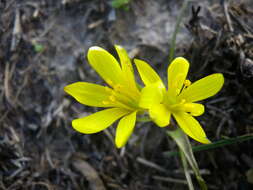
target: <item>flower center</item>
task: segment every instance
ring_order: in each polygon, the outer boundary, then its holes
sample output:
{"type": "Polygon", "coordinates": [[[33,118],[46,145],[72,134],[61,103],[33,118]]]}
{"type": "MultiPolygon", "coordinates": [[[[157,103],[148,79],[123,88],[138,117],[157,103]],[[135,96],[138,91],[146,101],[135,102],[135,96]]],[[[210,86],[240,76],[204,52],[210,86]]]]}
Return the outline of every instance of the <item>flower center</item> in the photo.
{"type": "Polygon", "coordinates": [[[107,80],[107,83],[113,88],[107,87],[105,87],[107,92],[111,93],[110,94],[108,97],[108,99],[103,101],[103,104],[107,105],[108,104],[112,105],[114,107],[121,107],[132,110],[138,108],[138,103],[140,95],[139,93],[134,92],[132,88],[130,87],[131,86],[127,87],[121,84],[114,84],[111,80],[107,80]]]}
{"type": "Polygon", "coordinates": [[[177,97],[181,92],[191,85],[191,81],[189,80],[185,80],[184,83],[183,87],[180,93],[177,92],[178,89],[169,89],[164,98],[164,103],[169,111],[173,113],[174,112],[178,112],[183,111],[189,113],[194,116],[198,116],[204,113],[204,106],[200,104],[188,102],[187,103],[186,99],[180,99],[180,101],[177,97]]]}

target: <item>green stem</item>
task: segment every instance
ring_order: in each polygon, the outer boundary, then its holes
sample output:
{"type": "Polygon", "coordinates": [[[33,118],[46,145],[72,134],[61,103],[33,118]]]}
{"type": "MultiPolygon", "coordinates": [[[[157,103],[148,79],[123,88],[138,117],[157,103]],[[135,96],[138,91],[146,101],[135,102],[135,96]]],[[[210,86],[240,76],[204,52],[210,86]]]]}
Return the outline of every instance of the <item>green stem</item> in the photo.
{"type": "Polygon", "coordinates": [[[188,170],[188,164],[185,156],[183,152],[181,151],[179,151],[183,167],[187,182],[189,189],[190,190],[194,190],[194,188],[190,174],[188,170]]]}
{"type": "MultiPolygon", "coordinates": [[[[204,144],[192,147],[193,152],[203,151],[208,150],[214,149],[228,145],[231,145],[236,143],[240,143],[245,141],[252,140],[253,138],[253,134],[251,133],[252,134],[248,134],[231,138],[224,139],[214,142],[211,143],[213,144],[204,144]]],[[[168,151],[163,153],[167,156],[172,156],[179,155],[179,152],[177,151],[168,151]]]]}
{"type": "Polygon", "coordinates": [[[183,153],[185,157],[192,169],[201,188],[201,190],[207,190],[207,187],[205,182],[201,176],[199,170],[199,168],[193,153],[191,144],[190,143],[188,136],[186,136],[184,132],[179,128],[175,129],[177,130],[172,131],[168,131],[168,135],[172,137],[175,142],[176,142],[178,146],[180,151],[183,152],[183,153]]]}
{"type": "Polygon", "coordinates": [[[185,0],[183,3],[182,7],[181,8],[179,16],[177,18],[175,29],[173,33],[173,34],[170,45],[169,59],[169,63],[171,63],[172,59],[173,61],[175,50],[176,42],[176,38],[177,34],[179,31],[180,24],[184,15],[185,11],[185,8],[186,10],[188,4],[188,0],[185,0]]]}

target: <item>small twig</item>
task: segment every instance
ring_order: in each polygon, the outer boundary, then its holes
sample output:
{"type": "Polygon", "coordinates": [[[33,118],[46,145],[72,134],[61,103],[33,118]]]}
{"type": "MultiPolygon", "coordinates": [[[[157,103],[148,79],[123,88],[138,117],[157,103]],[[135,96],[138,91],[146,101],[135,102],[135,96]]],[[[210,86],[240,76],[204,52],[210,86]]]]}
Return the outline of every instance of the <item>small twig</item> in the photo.
{"type": "Polygon", "coordinates": [[[13,65],[10,69],[10,64],[8,61],[5,65],[7,66],[5,66],[4,81],[4,90],[5,96],[7,100],[10,104],[11,105],[13,106],[14,104],[13,99],[11,93],[10,85],[10,81],[13,75],[15,67],[15,64],[13,64],[13,65]]]}
{"type": "Polygon", "coordinates": [[[235,22],[239,23],[237,24],[240,25],[245,32],[247,32],[248,35],[252,34],[253,30],[252,32],[251,26],[250,28],[243,20],[239,19],[240,18],[231,11],[229,11],[230,14],[232,19],[236,21],[235,22]]]}
{"type": "Polygon", "coordinates": [[[88,29],[93,29],[104,23],[104,19],[100,19],[96,21],[92,23],[91,22],[88,26],[88,29]]]}
{"type": "Polygon", "coordinates": [[[176,179],[169,177],[155,176],[151,177],[156,180],[160,180],[161,181],[174,183],[183,184],[187,185],[187,181],[185,180],[180,179],[176,179]]]}
{"type": "Polygon", "coordinates": [[[20,42],[22,29],[21,27],[20,16],[20,12],[18,8],[16,11],[15,18],[15,20],[14,25],[12,38],[11,45],[11,51],[14,51],[16,48],[19,42],[20,42]]]}
{"type": "Polygon", "coordinates": [[[223,4],[223,5],[225,17],[230,31],[231,32],[235,31],[234,30],[233,25],[232,27],[232,22],[230,16],[228,12],[228,4],[225,0],[223,4]]]}
{"type": "Polygon", "coordinates": [[[48,162],[51,167],[51,168],[55,168],[55,164],[53,162],[51,158],[50,152],[49,152],[48,148],[46,148],[45,153],[47,162],[48,162]]]}
{"type": "Polygon", "coordinates": [[[153,168],[161,172],[167,173],[167,171],[165,169],[158,165],[152,162],[140,157],[137,158],[137,162],[138,162],[151,168],[153,168]]]}
{"type": "Polygon", "coordinates": [[[224,116],[221,120],[221,121],[218,126],[216,132],[216,138],[219,139],[220,137],[220,133],[222,128],[227,120],[226,116],[225,118],[224,116]]]}
{"type": "Polygon", "coordinates": [[[103,131],[112,143],[114,146],[114,139],[112,135],[109,131],[110,130],[107,129],[103,130],[103,131]]]}

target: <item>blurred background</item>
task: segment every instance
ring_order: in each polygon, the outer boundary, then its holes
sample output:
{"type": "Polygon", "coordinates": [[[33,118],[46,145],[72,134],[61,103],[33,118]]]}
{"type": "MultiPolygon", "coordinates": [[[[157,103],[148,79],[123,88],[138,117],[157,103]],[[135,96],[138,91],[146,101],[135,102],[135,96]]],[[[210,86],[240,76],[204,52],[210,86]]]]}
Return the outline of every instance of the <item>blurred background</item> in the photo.
{"type": "MultiPolygon", "coordinates": [[[[92,190],[179,190],[188,188],[178,154],[169,154],[177,150],[176,144],[167,136],[164,130],[151,123],[139,123],[125,148],[120,150],[116,149],[113,141],[115,128],[111,127],[104,132],[91,135],[80,134],[71,128],[71,121],[76,118],[93,113],[98,109],[79,104],[62,90],[65,85],[79,81],[85,81],[102,84],[103,82],[87,63],[86,54],[89,47],[96,45],[103,47],[116,56],[113,45],[118,44],[127,49],[130,56],[145,60],[152,65],[165,80],[172,38],[183,0],[110,0],[0,0],[0,190],[56,190],[60,189],[69,190],[87,189],[92,190]]],[[[211,1],[190,1],[184,12],[177,36],[176,45],[176,56],[185,56],[191,63],[189,78],[192,82],[211,73],[220,72],[225,75],[225,86],[219,94],[204,102],[206,113],[198,118],[209,138],[214,142],[230,138],[237,138],[231,143],[227,142],[216,148],[199,151],[195,153],[202,175],[210,189],[225,190],[235,189],[246,190],[253,190],[253,143],[242,135],[250,136],[253,132],[253,2],[249,0],[211,1]]],[[[192,140],[192,145],[200,145],[192,140]]]]}

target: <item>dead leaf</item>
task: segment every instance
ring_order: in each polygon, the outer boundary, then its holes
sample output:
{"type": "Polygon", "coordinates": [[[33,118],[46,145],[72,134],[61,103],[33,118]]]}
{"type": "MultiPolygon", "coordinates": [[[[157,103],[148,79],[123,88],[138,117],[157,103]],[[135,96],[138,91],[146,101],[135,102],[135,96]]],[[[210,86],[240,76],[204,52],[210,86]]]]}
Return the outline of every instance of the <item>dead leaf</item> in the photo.
{"type": "Polygon", "coordinates": [[[103,183],[95,169],[87,162],[83,160],[81,160],[77,159],[73,161],[73,166],[86,178],[90,185],[91,190],[105,190],[104,184],[103,183]]]}

